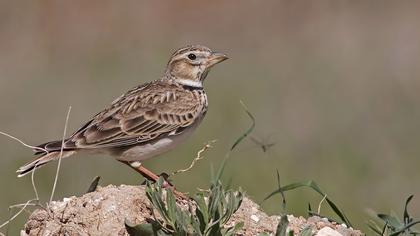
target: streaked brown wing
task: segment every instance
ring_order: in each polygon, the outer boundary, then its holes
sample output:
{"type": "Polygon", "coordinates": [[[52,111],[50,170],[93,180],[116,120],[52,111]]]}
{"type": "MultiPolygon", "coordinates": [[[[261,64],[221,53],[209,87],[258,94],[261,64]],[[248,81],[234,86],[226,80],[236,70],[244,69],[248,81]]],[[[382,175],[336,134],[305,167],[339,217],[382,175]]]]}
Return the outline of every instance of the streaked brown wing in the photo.
{"type": "Polygon", "coordinates": [[[192,91],[185,90],[175,85],[169,85],[160,81],[156,81],[145,86],[131,90],[127,94],[114,101],[110,107],[97,115],[68,139],[68,142],[72,143],[78,148],[84,148],[89,149],[125,146],[148,142],[152,141],[161,136],[175,135],[188,126],[192,124],[201,113],[204,106],[199,96],[192,91]]]}

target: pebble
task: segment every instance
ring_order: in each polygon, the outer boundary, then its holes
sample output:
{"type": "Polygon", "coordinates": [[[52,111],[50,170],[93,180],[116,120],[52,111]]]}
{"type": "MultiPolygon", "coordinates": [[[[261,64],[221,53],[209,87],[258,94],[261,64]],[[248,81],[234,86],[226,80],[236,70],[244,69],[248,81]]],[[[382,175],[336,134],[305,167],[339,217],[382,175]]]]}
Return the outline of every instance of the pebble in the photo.
{"type": "Polygon", "coordinates": [[[325,227],[318,231],[316,235],[314,236],[344,236],[338,232],[327,226],[328,227],[325,227]]]}
{"type": "Polygon", "coordinates": [[[260,221],[259,217],[255,215],[251,215],[251,217],[250,218],[257,223],[260,221]]]}
{"type": "Polygon", "coordinates": [[[71,196],[70,198],[63,198],[63,202],[67,202],[71,200],[71,196]]]}

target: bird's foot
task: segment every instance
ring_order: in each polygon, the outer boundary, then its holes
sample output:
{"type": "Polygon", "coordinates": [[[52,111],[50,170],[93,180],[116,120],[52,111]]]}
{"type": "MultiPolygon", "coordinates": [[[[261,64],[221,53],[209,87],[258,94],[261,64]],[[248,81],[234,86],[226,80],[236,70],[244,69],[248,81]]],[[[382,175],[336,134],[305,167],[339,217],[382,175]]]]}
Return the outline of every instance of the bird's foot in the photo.
{"type": "MultiPolygon", "coordinates": [[[[163,173],[159,175],[154,174],[154,173],[147,169],[139,162],[123,162],[128,165],[138,172],[149,181],[156,182],[162,177],[163,179],[162,187],[166,189],[171,189],[176,197],[180,198],[185,200],[190,198],[187,197],[182,193],[176,190],[174,185],[173,185],[169,179],[169,175],[167,173],[163,173]]],[[[145,180],[142,184],[144,185],[146,183],[145,180]]]]}
{"type": "Polygon", "coordinates": [[[164,181],[163,182],[162,187],[165,189],[171,189],[175,196],[183,200],[186,200],[191,199],[184,194],[184,193],[177,191],[171,180],[169,180],[169,175],[166,173],[164,172],[158,175],[158,176],[163,178],[164,181]]]}

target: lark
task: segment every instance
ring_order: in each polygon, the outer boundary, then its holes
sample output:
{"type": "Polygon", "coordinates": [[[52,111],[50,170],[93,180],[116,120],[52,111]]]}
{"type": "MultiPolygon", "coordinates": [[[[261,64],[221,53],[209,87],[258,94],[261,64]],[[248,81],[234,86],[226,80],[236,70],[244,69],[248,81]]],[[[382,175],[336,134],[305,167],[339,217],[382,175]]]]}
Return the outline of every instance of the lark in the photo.
{"type": "Polygon", "coordinates": [[[214,52],[207,47],[195,45],[181,48],[172,54],[162,78],[133,88],[115,100],[105,109],[94,116],[70,136],[64,140],[51,141],[40,145],[35,149],[36,159],[19,168],[17,172],[20,177],[52,161],[72,156],[77,153],[103,153],[112,156],[117,160],[129,165],[148,179],[155,181],[160,178],[141,164],[145,160],[159,155],[170,150],[175,147],[192,133],[202,121],[207,111],[208,105],[207,97],[203,87],[203,83],[211,68],[215,65],[227,59],[225,54],[214,52]]]}

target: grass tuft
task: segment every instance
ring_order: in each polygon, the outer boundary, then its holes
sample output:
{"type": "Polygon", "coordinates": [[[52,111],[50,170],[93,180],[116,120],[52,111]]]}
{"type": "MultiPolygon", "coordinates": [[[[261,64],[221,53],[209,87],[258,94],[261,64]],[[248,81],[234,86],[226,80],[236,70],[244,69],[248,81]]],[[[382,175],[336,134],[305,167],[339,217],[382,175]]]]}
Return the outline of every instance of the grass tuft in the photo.
{"type": "Polygon", "coordinates": [[[403,220],[400,220],[397,216],[393,215],[385,214],[377,214],[377,217],[382,221],[379,225],[376,221],[371,220],[368,224],[369,229],[371,229],[376,235],[387,236],[410,235],[420,235],[420,233],[413,228],[415,225],[420,223],[420,220],[414,220],[408,212],[408,205],[413,198],[413,195],[410,195],[407,199],[404,206],[403,220]],[[381,228],[380,224],[382,223],[383,225],[381,228]]]}
{"type": "Polygon", "coordinates": [[[224,190],[220,181],[216,184],[211,186],[209,192],[201,192],[197,193],[193,196],[188,208],[179,206],[176,201],[173,191],[162,187],[164,181],[161,177],[157,183],[152,183],[147,180],[146,194],[153,207],[160,215],[162,219],[155,217],[148,222],[133,226],[130,222],[126,222],[126,228],[130,236],[141,235],[149,236],[160,235],[186,235],[209,236],[215,235],[226,236],[234,235],[243,225],[242,221],[234,225],[229,227],[225,226],[230,218],[239,208],[243,198],[243,194],[242,190],[235,191],[229,190],[224,190]]]}

